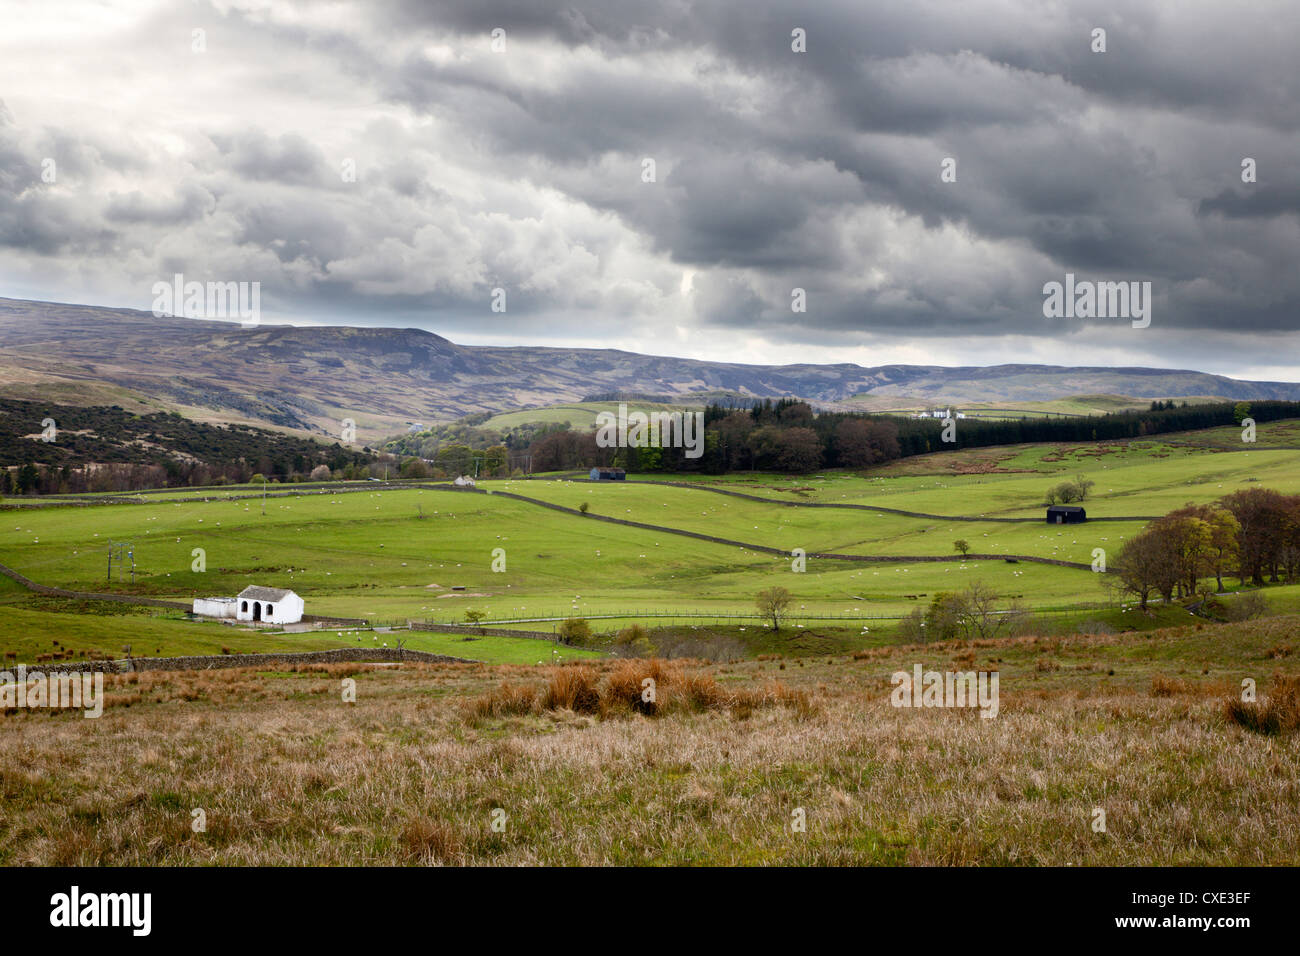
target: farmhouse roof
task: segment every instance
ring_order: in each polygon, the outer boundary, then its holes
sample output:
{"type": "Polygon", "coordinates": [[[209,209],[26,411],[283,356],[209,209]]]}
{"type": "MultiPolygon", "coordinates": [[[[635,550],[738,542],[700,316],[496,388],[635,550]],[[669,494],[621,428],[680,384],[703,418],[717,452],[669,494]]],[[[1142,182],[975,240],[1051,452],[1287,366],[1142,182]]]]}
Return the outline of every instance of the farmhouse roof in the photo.
{"type": "Polygon", "coordinates": [[[1049,512],[1059,512],[1074,513],[1081,512],[1084,510],[1081,506],[1065,505],[1051,505],[1047,507],[1049,512]]]}
{"type": "Polygon", "coordinates": [[[249,586],[239,593],[238,598],[276,602],[281,600],[287,596],[294,593],[290,590],[257,586],[249,586]]]}

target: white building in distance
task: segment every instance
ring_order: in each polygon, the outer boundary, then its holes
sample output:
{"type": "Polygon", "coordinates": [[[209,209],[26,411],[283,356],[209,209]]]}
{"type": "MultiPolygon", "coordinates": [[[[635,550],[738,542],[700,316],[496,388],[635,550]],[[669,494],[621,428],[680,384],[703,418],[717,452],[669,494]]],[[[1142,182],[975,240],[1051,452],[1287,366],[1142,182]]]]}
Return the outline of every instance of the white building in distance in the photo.
{"type": "Polygon", "coordinates": [[[193,614],[214,618],[266,623],[288,624],[300,622],[304,612],[304,603],[301,597],[291,590],[251,586],[242,591],[237,597],[211,597],[194,599],[192,609],[193,614]]]}
{"type": "Polygon", "coordinates": [[[304,603],[301,597],[291,590],[255,586],[248,586],[238,596],[238,607],[236,613],[236,619],[244,621],[255,621],[286,624],[300,622],[304,611],[304,603]]]}
{"type": "Polygon", "coordinates": [[[211,597],[207,598],[194,598],[192,612],[197,615],[217,618],[236,619],[237,599],[232,597],[211,597]]]}

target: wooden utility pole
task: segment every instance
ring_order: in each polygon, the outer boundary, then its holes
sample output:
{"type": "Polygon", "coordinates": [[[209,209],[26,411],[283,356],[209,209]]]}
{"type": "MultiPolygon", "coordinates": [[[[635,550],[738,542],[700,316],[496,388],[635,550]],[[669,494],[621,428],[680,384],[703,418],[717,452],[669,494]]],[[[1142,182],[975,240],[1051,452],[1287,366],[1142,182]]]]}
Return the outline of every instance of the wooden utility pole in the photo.
{"type": "Polygon", "coordinates": [[[126,560],[129,556],[131,563],[131,581],[134,585],[135,567],[133,545],[132,541],[119,542],[109,541],[107,579],[111,583],[113,563],[116,559],[119,569],[119,578],[126,569],[126,560]]]}

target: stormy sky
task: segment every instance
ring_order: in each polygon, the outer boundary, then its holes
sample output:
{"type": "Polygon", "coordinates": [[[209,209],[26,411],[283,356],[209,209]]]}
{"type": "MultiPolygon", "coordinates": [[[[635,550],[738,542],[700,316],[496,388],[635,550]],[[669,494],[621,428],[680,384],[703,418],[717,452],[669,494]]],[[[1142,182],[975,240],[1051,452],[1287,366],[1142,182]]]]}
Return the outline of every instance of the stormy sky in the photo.
{"type": "Polygon", "coordinates": [[[149,309],[159,279],[260,282],[264,322],[418,326],[463,343],[610,347],[728,361],[977,364],[1012,362],[1189,367],[1249,378],[1300,380],[1300,7],[1296,2],[1141,2],[650,0],[448,0],[444,2],[0,2],[0,45],[0,295],[149,309]],[[1044,285],[1069,273],[1081,280],[1151,282],[1151,323],[1043,316],[1044,285]],[[492,311],[493,289],[505,289],[505,312],[492,311]],[[806,312],[792,311],[793,289],[804,289],[806,312]],[[1254,160],[1255,182],[1243,182],[1243,160],[1254,160]],[[941,177],[945,159],[955,160],[955,182],[941,177]]]}

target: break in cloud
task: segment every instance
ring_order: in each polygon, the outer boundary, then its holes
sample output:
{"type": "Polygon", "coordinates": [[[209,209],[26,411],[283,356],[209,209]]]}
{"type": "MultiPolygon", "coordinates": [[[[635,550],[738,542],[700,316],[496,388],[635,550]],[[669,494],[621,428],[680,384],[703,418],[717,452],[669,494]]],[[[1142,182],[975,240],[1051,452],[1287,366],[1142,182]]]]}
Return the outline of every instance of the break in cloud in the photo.
{"type": "Polygon", "coordinates": [[[861,2],[453,0],[439,2],[8,3],[0,46],[0,295],[150,308],[152,283],[179,271],[189,278],[261,281],[266,321],[421,326],[461,342],[615,347],[727,360],[951,364],[1016,361],[1187,366],[1251,377],[1294,379],[1300,248],[1300,8],[1290,0],[1244,6],[1190,2],[861,2]],[[1042,285],[1071,272],[1088,279],[1151,281],[1155,315],[1148,330],[1120,320],[1044,319],[1042,285]],[[1258,183],[1242,183],[1242,158],[1258,162],[1258,183]],[[791,312],[793,288],[806,289],[807,312],[791,312]],[[507,313],[490,311],[495,287],[506,289],[507,313]],[[944,158],[956,159],[956,183],[939,180],[944,158]],[[1092,29],[1106,29],[1106,53],[1092,52],[1092,29]],[[792,51],[793,29],[806,30],[806,53],[792,51]],[[642,182],[644,159],[655,160],[656,182],[642,182]]]}

